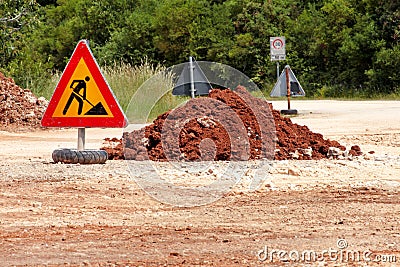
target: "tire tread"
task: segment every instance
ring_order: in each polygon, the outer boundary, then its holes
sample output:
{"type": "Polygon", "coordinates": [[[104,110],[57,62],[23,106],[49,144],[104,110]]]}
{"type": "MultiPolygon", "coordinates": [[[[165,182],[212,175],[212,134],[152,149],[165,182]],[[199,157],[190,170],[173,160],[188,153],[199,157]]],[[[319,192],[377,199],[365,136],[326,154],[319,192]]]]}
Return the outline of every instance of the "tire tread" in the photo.
{"type": "Polygon", "coordinates": [[[59,162],[69,164],[103,164],[108,160],[108,155],[106,151],[102,150],[84,150],[80,151],[73,149],[61,148],[63,149],[57,149],[53,151],[52,156],[54,163],[58,163],[59,162]]]}

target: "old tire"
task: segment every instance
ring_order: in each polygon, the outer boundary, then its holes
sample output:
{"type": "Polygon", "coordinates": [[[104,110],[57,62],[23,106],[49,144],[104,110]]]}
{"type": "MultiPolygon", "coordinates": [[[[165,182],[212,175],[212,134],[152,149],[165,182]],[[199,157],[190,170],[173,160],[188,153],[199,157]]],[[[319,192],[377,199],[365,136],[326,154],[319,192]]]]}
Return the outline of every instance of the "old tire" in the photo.
{"type": "Polygon", "coordinates": [[[297,115],[298,113],[299,112],[295,109],[289,109],[285,110],[281,110],[281,114],[286,115],[297,115]]]}
{"type": "Polygon", "coordinates": [[[108,155],[106,151],[102,150],[85,150],[67,149],[58,149],[53,151],[52,156],[54,162],[57,163],[59,162],[71,164],[103,164],[108,160],[108,155]]]}

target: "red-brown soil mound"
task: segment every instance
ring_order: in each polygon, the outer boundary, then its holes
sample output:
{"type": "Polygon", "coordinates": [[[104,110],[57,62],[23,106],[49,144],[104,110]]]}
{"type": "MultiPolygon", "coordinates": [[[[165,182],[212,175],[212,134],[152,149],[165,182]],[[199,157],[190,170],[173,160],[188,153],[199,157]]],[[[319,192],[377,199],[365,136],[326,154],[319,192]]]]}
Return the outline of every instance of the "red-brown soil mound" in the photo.
{"type": "Polygon", "coordinates": [[[254,97],[241,86],[233,90],[212,90],[208,97],[192,99],[183,106],[160,115],[152,124],[136,131],[123,133],[122,141],[106,139],[106,143],[115,145],[107,145],[103,148],[109,153],[110,159],[144,160],[148,159],[157,161],[174,160],[243,160],[264,158],[281,160],[288,159],[314,159],[329,158],[328,152],[330,147],[335,147],[341,150],[347,149],[336,141],[325,140],[321,134],[310,131],[308,127],[292,123],[291,119],[280,115],[279,111],[273,110],[272,105],[261,99],[254,97]]]}
{"type": "Polygon", "coordinates": [[[47,106],[48,102],[42,97],[38,99],[30,90],[22,88],[16,85],[13,79],[5,77],[1,72],[0,74],[0,129],[3,130],[14,131],[32,129],[40,128],[40,122],[43,114],[47,106]]]}

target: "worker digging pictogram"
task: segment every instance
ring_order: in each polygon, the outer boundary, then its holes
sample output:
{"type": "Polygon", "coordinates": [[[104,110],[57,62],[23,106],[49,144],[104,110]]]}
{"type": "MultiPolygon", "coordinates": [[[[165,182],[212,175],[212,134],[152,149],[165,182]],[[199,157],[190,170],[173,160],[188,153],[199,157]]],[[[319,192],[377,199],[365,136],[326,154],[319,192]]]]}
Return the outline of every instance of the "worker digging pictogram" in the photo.
{"type": "Polygon", "coordinates": [[[92,104],[86,97],[86,89],[87,91],[86,83],[90,81],[90,77],[86,76],[84,80],[73,80],[71,84],[70,85],[70,89],[72,89],[71,95],[70,96],[65,106],[63,111],[63,115],[66,115],[69,108],[75,99],[78,103],[78,112],[77,110],[78,115],[81,115],[85,100],[92,108],[85,113],[84,115],[108,115],[107,111],[104,108],[103,103],[99,102],[95,105],[92,104]]]}

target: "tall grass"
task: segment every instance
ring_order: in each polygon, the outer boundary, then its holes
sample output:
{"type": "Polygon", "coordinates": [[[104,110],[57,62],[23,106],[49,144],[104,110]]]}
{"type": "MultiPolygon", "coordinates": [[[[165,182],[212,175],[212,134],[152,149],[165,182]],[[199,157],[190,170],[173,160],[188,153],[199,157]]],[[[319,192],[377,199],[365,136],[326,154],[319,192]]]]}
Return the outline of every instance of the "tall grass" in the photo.
{"type": "Polygon", "coordinates": [[[102,67],[102,71],[105,77],[117,98],[122,108],[125,112],[129,120],[133,123],[137,121],[136,118],[145,118],[145,121],[148,122],[154,119],[159,115],[169,110],[174,108],[185,100],[172,95],[173,82],[173,77],[165,71],[167,69],[161,65],[154,65],[143,59],[140,65],[134,66],[128,63],[114,63],[114,65],[102,67]],[[141,92],[138,93],[135,99],[132,98],[141,86],[141,92]],[[168,91],[166,94],[160,95],[161,91],[168,91]],[[142,100],[138,102],[138,98],[142,100]],[[139,97],[141,95],[145,97],[139,97]]]}
{"type": "Polygon", "coordinates": [[[23,86],[25,88],[31,89],[33,93],[37,96],[41,96],[47,99],[48,101],[51,98],[60,77],[60,75],[58,72],[54,74],[49,74],[48,76],[43,79],[30,78],[30,80],[26,80],[23,86]]]}
{"type": "Polygon", "coordinates": [[[121,106],[125,112],[132,97],[140,86],[147,80],[158,73],[166,69],[160,65],[152,65],[145,60],[139,65],[132,65],[128,63],[119,62],[112,65],[105,66],[101,68],[104,75],[106,79],[113,91],[121,106]]]}

